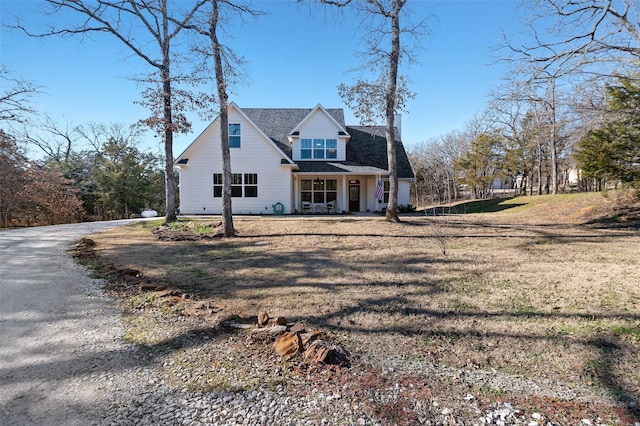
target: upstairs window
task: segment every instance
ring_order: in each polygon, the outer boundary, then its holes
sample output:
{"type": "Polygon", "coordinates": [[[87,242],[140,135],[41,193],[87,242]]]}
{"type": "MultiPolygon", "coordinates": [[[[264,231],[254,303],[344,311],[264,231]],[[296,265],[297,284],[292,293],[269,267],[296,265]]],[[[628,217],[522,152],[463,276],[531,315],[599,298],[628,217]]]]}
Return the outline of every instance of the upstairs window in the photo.
{"type": "Polygon", "coordinates": [[[337,159],[337,139],[323,139],[318,138],[314,139],[301,139],[300,144],[300,159],[313,159],[317,160],[328,159],[337,159]]]}
{"type": "Polygon", "coordinates": [[[329,159],[336,159],[337,157],[337,139],[326,139],[326,158],[329,159]]]}
{"type": "Polygon", "coordinates": [[[241,128],[240,124],[231,124],[230,122],[229,127],[229,147],[232,148],[240,148],[241,146],[241,128]]]}
{"type": "Polygon", "coordinates": [[[312,157],[312,140],[310,139],[301,139],[301,151],[300,155],[301,159],[311,159],[312,157]]]}
{"type": "Polygon", "coordinates": [[[314,139],[313,142],[313,158],[316,159],[324,159],[325,157],[325,140],[323,139],[314,139]]]}

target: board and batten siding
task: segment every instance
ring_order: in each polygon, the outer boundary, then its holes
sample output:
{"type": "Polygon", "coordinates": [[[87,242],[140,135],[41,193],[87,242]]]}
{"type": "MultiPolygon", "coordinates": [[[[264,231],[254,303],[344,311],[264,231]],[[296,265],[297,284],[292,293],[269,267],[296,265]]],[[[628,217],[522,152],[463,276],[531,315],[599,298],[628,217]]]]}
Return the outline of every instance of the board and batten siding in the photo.
{"type": "Polygon", "coordinates": [[[398,182],[398,206],[406,205],[410,205],[410,188],[411,182],[407,180],[399,179],[398,182]]]}
{"type": "MultiPolygon", "coordinates": [[[[256,173],[258,177],[258,197],[232,197],[232,214],[273,214],[273,207],[278,201],[284,205],[285,213],[291,213],[292,183],[290,168],[281,165],[283,154],[235,109],[229,111],[229,124],[241,124],[241,148],[230,148],[231,164],[231,173],[256,173]]],[[[189,159],[187,165],[180,170],[180,214],[222,214],[222,197],[213,197],[213,174],[222,172],[222,160],[221,156],[219,122],[215,120],[195,141],[182,156],[189,159]]]]}
{"type": "MultiPolygon", "coordinates": [[[[366,179],[366,188],[361,188],[361,193],[365,193],[367,198],[366,203],[366,210],[379,211],[386,207],[388,203],[383,203],[377,202],[376,193],[375,195],[377,179],[373,178],[366,179]]],[[[411,181],[404,179],[398,179],[398,206],[406,205],[410,205],[410,191],[411,181]]]]}
{"type": "MultiPolygon", "coordinates": [[[[331,161],[345,161],[346,157],[346,139],[339,137],[339,128],[330,118],[325,112],[318,108],[309,115],[298,129],[299,133],[299,137],[295,138],[292,145],[293,157],[293,161],[315,161],[311,159],[301,159],[301,155],[300,151],[301,145],[301,139],[337,139],[337,158],[331,161]]],[[[320,161],[328,161],[324,159],[320,161]]]]}

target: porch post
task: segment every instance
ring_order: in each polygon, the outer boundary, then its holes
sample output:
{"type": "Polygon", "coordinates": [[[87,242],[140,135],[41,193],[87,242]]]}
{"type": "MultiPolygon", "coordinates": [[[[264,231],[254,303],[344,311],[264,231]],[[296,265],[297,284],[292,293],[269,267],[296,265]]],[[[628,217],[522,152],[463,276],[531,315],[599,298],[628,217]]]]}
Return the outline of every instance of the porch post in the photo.
{"type": "Polygon", "coordinates": [[[341,207],[342,211],[347,212],[348,210],[348,179],[346,174],[342,176],[342,200],[341,207]]]}
{"type": "Polygon", "coordinates": [[[293,178],[293,200],[294,204],[291,209],[291,213],[294,213],[297,209],[298,211],[299,201],[299,182],[298,175],[294,173],[293,178]]]}
{"type": "Polygon", "coordinates": [[[381,211],[380,204],[380,202],[377,195],[377,186],[379,181],[381,181],[381,174],[378,174],[375,179],[376,179],[375,184],[374,190],[375,206],[375,211],[381,211]]]}

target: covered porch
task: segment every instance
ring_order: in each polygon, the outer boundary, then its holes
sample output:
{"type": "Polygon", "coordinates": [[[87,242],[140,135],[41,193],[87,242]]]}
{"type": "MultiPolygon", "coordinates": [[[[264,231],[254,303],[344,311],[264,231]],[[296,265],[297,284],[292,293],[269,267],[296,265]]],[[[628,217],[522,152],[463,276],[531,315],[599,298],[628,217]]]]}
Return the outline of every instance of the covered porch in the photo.
{"type": "MultiPolygon", "coordinates": [[[[293,192],[293,205],[296,212],[302,214],[337,214],[350,212],[381,211],[386,205],[384,196],[380,201],[376,194],[377,181],[387,177],[380,174],[328,174],[294,173],[293,192]]],[[[383,184],[382,193],[386,188],[388,193],[388,185],[383,184]]]]}

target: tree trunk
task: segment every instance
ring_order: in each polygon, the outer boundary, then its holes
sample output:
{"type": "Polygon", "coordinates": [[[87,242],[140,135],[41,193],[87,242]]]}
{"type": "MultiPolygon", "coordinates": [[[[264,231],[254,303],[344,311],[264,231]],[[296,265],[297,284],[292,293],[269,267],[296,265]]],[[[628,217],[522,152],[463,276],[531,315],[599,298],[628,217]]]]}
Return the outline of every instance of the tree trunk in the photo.
{"type": "MultiPolygon", "coordinates": [[[[166,37],[163,47],[163,65],[160,71],[163,88],[163,111],[165,130],[164,129],[165,139],[165,190],[166,208],[165,223],[175,222],[177,219],[176,213],[175,192],[173,182],[174,165],[173,152],[173,127],[171,102],[172,94],[170,72],[169,42],[166,37]]],[[[165,13],[164,19],[167,19],[165,13]]],[[[164,28],[167,28],[168,23],[164,28]]]]}
{"type": "Polygon", "coordinates": [[[537,188],[537,195],[541,195],[542,193],[542,146],[540,142],[538,142],[538,151],[537,172],[538,183],[537,188]]]}
{"type": "Polygon", "coordinates": [[[386,94],[386,129],[387,153],[389,176],[389,198],[386,211],[386,220],[393,222],[400,222],[398,215],[398,177],[395,136],[394,128],[396,99],[397,80],[400,54],[400,25],[399,18],[400,12],[403,2],[394,0],[393,5],[394,10],[391,18],[392,28],[392,48],[389,61],[389,79],[386,94]]]}
{"type": "Polygon", "coordinates": [[[216,34],[219,13],[217,0],[211,0],[212,10],[209,29],[212,46],[218,99],[220,106],[220,121],[221,149],[223,172],[223,184],[222,217],[223,237],[231,237],[235,235],[235,231],[233,223],[232,210],[231,185],[231,166],[229,140],[228,133],[229,129],[228,112],[228,103],[225,79],[221,55],[221,48],[216,34]]]}
{"type": "Polygon", "coordinates": [[[555,86],[555,79],[552,79],[550,84],[551,88],[551,123],[552,127],[551,138],[551,188],[552,194],[557,194],[558,190],[558,170],[557,147],[557,136],[556,113],[555,86]]]}

